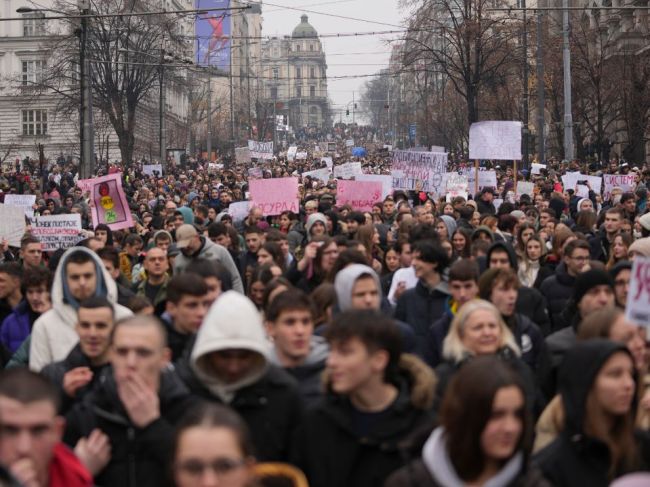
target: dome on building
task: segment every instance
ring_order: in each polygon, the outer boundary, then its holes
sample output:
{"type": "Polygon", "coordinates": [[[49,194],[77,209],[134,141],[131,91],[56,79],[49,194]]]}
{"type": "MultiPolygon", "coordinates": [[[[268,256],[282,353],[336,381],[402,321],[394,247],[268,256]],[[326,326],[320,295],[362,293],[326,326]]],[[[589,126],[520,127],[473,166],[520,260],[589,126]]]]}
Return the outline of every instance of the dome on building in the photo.
{"type": "Polygon", "coordinates": [[[318,36],[317,31],[308,22],[308,16],[304,14],[301,17],[301,23],[293,30],[292,37],[295,38],[317,38],[318,36]]]}

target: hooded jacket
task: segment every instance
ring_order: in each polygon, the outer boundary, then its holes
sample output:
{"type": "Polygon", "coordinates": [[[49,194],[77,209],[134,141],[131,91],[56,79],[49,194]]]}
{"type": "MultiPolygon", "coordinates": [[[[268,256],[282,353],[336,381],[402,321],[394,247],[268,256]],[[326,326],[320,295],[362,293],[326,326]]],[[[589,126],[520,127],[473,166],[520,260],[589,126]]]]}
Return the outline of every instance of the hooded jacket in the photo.
{"type": "Polygon", "coordinates": [[[109,463],[95,478],[97,485],[108,486],[139,487],[157,487],[164,485],[172,453],[174,426],[188,409],[197,402],[172,370],[162,372],[158,394],[160,406],[160,417],[145,427],[140,428],[132,424],[120,400],[112,368],[109,367],[103,370],[92,391],[66,415],[65,443],[73,447],[81,437],[86,437],[97,427],[110,438],[111,456],[109,463]]]}
{"type": "MultiPolygon", "coordinates": [[[[539,465],[545,477],[557,487],[581,485],[604,487],[610,484],[609,471],[611,466],[609,450],[606,444],[600,440],[587,435],[584,430],[584,426],[588,397],[599,372],[607,361],[616,353],[622,352],[631,357],[630,353],[625,346],[603,339],[592,339],[578,344],[566,354],[559,375],[559,389],[565,414],[564,428],[556,440],[537,454],[535,460],[539,465]]],[[[640,464],[630,470],[618,469],[615,474],[615,478],[631,471],[641,470],[650,466],[650,441],[646,433],[638,433],[636,437],[640,464]]]]}
{"type": "Polygon", "coordinates": [[[228,291],[219,297],[206,316],[199,330],[188,362],[181,360],[178,364],[178,372],[192,392],[207,399],[228,405],[238,412],[249,426],[259,461],[286,460],[289,451],[290,439],[302,413],[302,403],[296,381],[285,371],[271,363],[271,345],[265,336],[261,318],[253,303],[246,297],[234,291],[228,291]],[[220,377],[211,360],[211,355],[216,352],[233,349],[244,350],[254,353],[251,367],[247,374],[234,382],[226,382],[220,377]]]}
{"type": "Polygon", "coordinates": [[[77,312],[79,304],[71,295],[67,285],[66,270],[67,260],[72,253],[79,252],[87,253],[94,260],[97,279],[95,295],[104,297],[115,306],[115,321],[132,316],[132,312],[127,308],[117,304],[117,286],[96,253],[84,247],[74,247],[67,250],[60,259],[53,281],[51,294],[52,308],[40,316],[35,322],[32,330],[29,363],[30,369],[38,372],[47,364],[64,359],[78,342],[78,336],[74,328],[77,320],[77,312]]]}
{"type": "Polygon", "coordinates": [[[292,463],[301,468],[308,478],[310,487],[370,487],[381,486],[389,474],[401,466],[401,455],[398,445],[411,433],[421,428],[430,428],[433,420],[431,412],[432,392],[435,386],[435,377],[432,372],[423,362],[411,355],[403,354],[399,364],[399,371],[394,385],[398,388],[398,396],[388,408],[374,417],[375,424],[364,434],[359,434],[359,424],[364,424],[365,417],[351,404],[349,397],[336,394],[329,390],[322,403],[307,413],[297,432],[292,454],[292,463]]]}
{"type": "Polygon", "coordinates": [[[40,315],[32,311],[26,300],[22,300],[13,312],[2,322],[2,326],[0,330],[0,343],[6,347],[9,352],[15,353],[26,338],[30,335],[33,324],[40,315]]]}
{"type": "Polygon", "coordinates": [[[568,274],[567,268],[565,262],[561,262],[556,269],[555,274],[545,279],[540,286],[540,291],[547,301],[551,319],[551,332],[557,331],[569,325],[565,320],[562,315],[568,301],[572,294],[576,278],[568,274]]]}

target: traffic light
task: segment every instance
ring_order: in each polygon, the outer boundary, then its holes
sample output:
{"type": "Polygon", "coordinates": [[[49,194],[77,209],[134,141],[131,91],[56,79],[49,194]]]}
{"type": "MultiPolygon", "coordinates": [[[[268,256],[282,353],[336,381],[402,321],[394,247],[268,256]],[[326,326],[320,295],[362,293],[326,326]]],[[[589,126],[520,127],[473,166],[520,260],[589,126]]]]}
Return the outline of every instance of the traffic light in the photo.
{"type": "Polygon", "coordinates": [[[356,111],[357,107],[357,105],[355,102],[354,104],[354,108],[356,111]]]}
{"type": "Polygon", "coordinates": [[[349,109],[346,109],[346,116],[349,116],[350,114],[350,113],[349,109]]]}

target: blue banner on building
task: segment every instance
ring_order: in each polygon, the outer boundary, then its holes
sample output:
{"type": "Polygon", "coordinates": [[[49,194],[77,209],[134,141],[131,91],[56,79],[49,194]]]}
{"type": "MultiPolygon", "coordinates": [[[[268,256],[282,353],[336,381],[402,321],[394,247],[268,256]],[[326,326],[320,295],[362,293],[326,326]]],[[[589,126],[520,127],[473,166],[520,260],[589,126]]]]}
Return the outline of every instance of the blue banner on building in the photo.
{"type": "MultiPolygon", "coordinates": [[[[196,50],[197,56],[196,61],[198,65],[215,67],[225,71],[230,71],[230,58],[232,18],[230,10],[216,10],[215,11],[198,14],[195,27],[197,42],[196,50]]],[[[196,0],[196,9],[208,9],[215,8],[228,9],[231,0],[196,0]]]]}

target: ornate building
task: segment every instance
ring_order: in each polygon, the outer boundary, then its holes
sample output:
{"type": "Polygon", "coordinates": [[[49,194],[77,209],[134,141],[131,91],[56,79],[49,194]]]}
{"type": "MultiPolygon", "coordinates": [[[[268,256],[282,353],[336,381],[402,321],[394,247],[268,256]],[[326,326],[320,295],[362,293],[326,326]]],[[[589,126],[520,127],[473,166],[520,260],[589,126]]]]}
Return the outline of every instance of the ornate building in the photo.
{"type": "Polygon", "coordinates": [[[291,37],[273,38],[264,42],[262,46],[262,70],[264,83],[263,87],[262,102],[274,109],[276,115],[283,115],[287,117],[287,123],[295,132],[312,129],[318,130],[330,127],[331,121],[327,90],[326,59],[318,33],[308,21],[307,15],[301,15],[301,21],[293,31],[291,37]]]}

